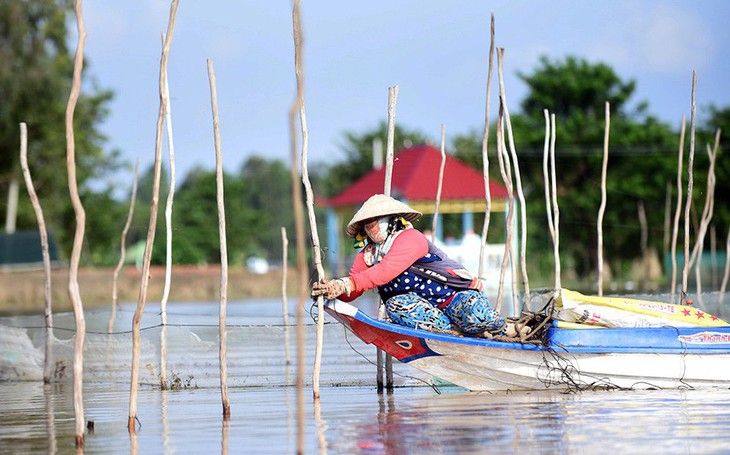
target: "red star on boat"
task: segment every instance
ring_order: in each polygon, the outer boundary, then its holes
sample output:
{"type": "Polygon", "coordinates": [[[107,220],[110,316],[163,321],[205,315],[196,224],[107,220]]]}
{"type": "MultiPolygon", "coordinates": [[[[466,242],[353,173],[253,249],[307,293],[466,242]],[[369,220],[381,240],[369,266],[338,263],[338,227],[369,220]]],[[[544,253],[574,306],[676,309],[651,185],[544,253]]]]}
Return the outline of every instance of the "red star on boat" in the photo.
{"type": "Polygon", "coordinates": [[[685,317],[689,317],[691,313],[692,312],[688,309],[686,308],[682,310],[683,313],[685,317]]]}
{"type": "Polygon", "coordinates": [[[717,316],[711,315],[710,317],[712,321],[716,321],[720,318],[715,317],[717,316]]]}
{"type": "Polygon", "coordinates": [[[696,314],[697,318],[697,319],[701,319],[704,318],[704,313],[698,310],[696,314]]]}

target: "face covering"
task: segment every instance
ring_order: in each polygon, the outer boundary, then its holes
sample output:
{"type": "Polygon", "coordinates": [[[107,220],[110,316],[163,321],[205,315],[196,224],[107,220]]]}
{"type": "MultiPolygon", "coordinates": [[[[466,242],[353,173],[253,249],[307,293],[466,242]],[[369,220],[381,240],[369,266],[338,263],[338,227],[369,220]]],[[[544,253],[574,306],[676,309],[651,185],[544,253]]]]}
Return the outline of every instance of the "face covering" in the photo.
{"type": "Polygon", "coordinates": [[[383,217],[369,222],[364,225],[365,231],[371,241],[377,244],[381,243],[387,238],[389,221],[390,217],[383,217]]]}

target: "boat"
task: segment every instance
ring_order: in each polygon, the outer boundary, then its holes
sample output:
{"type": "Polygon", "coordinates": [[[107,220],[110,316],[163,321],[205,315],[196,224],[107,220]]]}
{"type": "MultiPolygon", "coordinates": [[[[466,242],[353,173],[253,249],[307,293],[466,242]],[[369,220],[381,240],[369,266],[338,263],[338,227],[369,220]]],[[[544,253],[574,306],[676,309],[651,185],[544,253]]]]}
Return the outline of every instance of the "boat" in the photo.
{"type": "Polygon", "coordinates": [[[411,328],[376,319],[350,304],[339,301],[327,301],[325,311],[366,343],[374,345],[398,360],[438,379],[440,383],[449,383],[473,391],[501,391],[563,389],[567,390],[626,389],[730,388],[730,324],[693,306],[629,299],[584,296],[569,289],[554,293],[552,316],[586,304],[613,313],[617,311],[635,312],[634,326],[611,326],[596,313],[582,321],[559,320],[552,317],[543,318],[540,338],[507,340],[494,338],[472,337],[411,328]],[[659,315],[667,315],[665,321],[659,315]]]}

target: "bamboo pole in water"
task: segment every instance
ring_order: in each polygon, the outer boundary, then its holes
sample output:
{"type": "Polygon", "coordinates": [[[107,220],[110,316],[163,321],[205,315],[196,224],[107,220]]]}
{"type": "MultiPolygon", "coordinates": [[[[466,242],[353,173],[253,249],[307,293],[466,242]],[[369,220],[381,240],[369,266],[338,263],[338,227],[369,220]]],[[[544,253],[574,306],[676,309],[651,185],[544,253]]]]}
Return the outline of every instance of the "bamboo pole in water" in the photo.
{"type": "MultiPolygon", "coordinates": [[[[388,90],[389,95],[388,100],[388,124],[386,150],[386,160],[384,184],[384,195],[391,196],[392,176],[394,160],[394,142],[396,109],[397,99],[399,88],[396,84],[388,90]]],[[[377,391],[380,393],[383,389],[383,359],[385,363],[384,367],[386,378],[385,385],[388,391],[393,390],[392,357],[378,349],[376,353],[377,375],[376,373],[377,391]]],[[[385,318],[385,312],[384,301],[379,305],[378,318],[381,320],[385,318]]]]}
{"type": "Polygon", "coordinates": [[[512,260],[512,249],[511,245],[513,237],[514,202],[514,198],[510,172],[508,173],[509,164],[506,159],[504,148],[505,148],[503,118],[504,112],[502,103],[500,101],[496,132],[497,136],[497,155],[500,171],[508,194],[507,205],[506,234],[505,248],[502,260],[497,298],[496,311],[500,312],[502,307],[504,287],[504,280],[507,267],[512,260]]]}
{"type": "Polygon", "coordinates": [[[44,268],[44,313],[46,333],[45,348],[45,354],[43,376],[43,382],[48,385],[51,380],[51,376],[53,372],[53,328],[52,305],[51,282],[51,268],[47,230],[43,213],[37,194],[35,190],[28,165],[27,154],[27,124],[21,121],[20,126],[20,162],[23,175],[26,186],[34,211],[38,223],[41,245],[41,249],[44,268]]]}
{"type": "Polygon", "coordinates": [[[227,383],[227,364],[226,360],[227,340],[226,320],[228,275],[228,264],[225,209],[224,202],[224,185],[223,164],[221,146],[219,114],[218,110],[216,82],[212,59],[207,59],[207,66],[209,79],[215,148],[216,162],[216,187],[220,251],[221,259],[220,287],[219,324],[219,350],[220,380],[223,420],[228,420],[231,414],[227,383]]]}
{"type": "Polygon", "coordinates": [[[560,238],[559,233],[559,209],[557,197],[556,171],[555,156],[556,131],[555,114],[551,114],[551,133],[550,156],[550,163],[551,171],[550,171],[552,207],[553,213],[552,219],[553,219],[554,234],[553,243],[555,263],[555,290],[558,291],[562,288],[561,279],[561,269],[559,249],[560,238]]]}
{"type": "Polygon", "coordinates": [[[140,333],[140,326],[146,300],[152,250],[155,236],[158,207],[161,165],[161,156],[163,129],[163,125],[167,102],[164,77],[166,73],[168,57],[172,41],[178,0],[172,0],[167,31],[160,62],[159,85],[160,104],[156,128],[155,154],[154,163],[152,197],[148,230],[143,259],[142,275],[138,303],[133,317],[132,332],[133,343],[130,388],[130,397],[128,425],[128,431],[132,434],[136,434],[135,422],[137,418],[137,399],[139,364],[141,338],[140,333]]]}
{"type": "Polygon", "coordinates": [[[298,275],[298,299],[296,311],[297,335],[297,360],[296,391],[297,413],[297,454],[304,453],[305,426],[304,405],[304,350],[305,336],[303,320],[304,316],[304,307],[308,290],[308,278],[309,274],[306,256],[304,215],[302,204],[302,195],[301,191],[302,183],[297,170],[297,149],[296,120],[298,109],[298,102],[294,101],[289,111],[290,147],[292,198],[295,228],[296,256],[298,275]]]}
{"type": "Polygon", "coordinates": [[[75,215],[76,226],[72,251],[69,263],[69,275],[68,284],[69,298],[72,303],[76,328],[73,368],[74,376],[73,386],[74,394],[75,434],[75,446],[81,449],[84,445],[84,431],[85,427],[83,399],[83,353],[86,330],[83,306],[79,290],[78,271],[85,231],[85,223],[86,215],[79,196],[76,173],[75,142],[73,122],[74,114],[80,91],[85,42],[87,37],[82,10],[82,0],[76,0],[74,7],[75,15],[77,20],[78,40],[74,61],[72,85],[65,113],[65,128],[69,190],[75,215]]]}
{"type": "Polygon", "coordinates": [[[126,238],[133,218],[136,200],[136,196],[138,187],[138,180],[139,158],[135,163],[133,184],[131,192],[130,203],[126,220],[121,234],[120,245],[120,258],[113,272],[112,287],[112,303],[107,328],[107,333],[112,334],[114,326],[118,301],[118,278],[125,261],[126,255],[126,238]]]}
{"type": "MultiPolygon", "coordinates": [[[[550,237],[553,242],[555,241],[555,230],[553,218],[553,213],[551,199],[550,183],[551,183],[548,164],[548,160],[550,155],[550,145],[551,137],[550,118],[548,110],[544,109],[543,111],[545,120],[545,135],[543,155],[543,167],[544,189],[547,221],[550,237]]],[[[557,282],[557,278],[555,278],[554,291],[558,290],[557,282]]],[[[555,257],[555,261],[557,262],[557,257],[555,257]]]]}
{"type": "Polygon", "coordinates": [[[432,222],[432,230],[431,241],[434,243],[438,224],[437,222],[442,191],[443,177],[446,157],[445,150],[445,125],[441,124],[441,160],[438,178],[437,191],[432,222]]]}
{"type": "MultiPolygon", "coordinates": [[[[166,332],[167,330],[167,314],[166,310],[170,292],[172,267],[172,213],[176,184],[176,173],[173,136],[171,113],[171,102],[169,94],[169,85],[168,81],[167,68],[165,68],[164,81],[164,91],[166,100],[165,115],[166,130],[168,143],[169,169],[170,173],[169,190],[166,202],[165,214],[166,236],[166,260],[165,279],[162,298],[160,304],[161,318],[160,347],[160,385],[163,390],[168,388],[166,370],[167,342],[166,332]]],[[[165,36],[163,32],[162,38],[164,47],[165,36]]]]}
{"type": "MultiPolygon", "coordinates": [[[[640,228],[640,248],[642,261],[646,260],[648,253],[648,227],[645,207],[642,199],[637,202],[637,212],[640,228]]],[[[648,275],[649,269],[645,263],[642,268],[643,274],[643,280],[641,288],[646,288],[649,276],[648,275]]]]}
{"type": "Polygon", "coordinates": [[[680,296],[680,303],[684,304],[687,296],[688,290],[689,258],[690,253],[689,249],[690,241],[690,211],[692,203],[693,193],[693,169],[695,146],[696,104],[696,71],[693,71],[692,78],[691,101],[690,138],[690,146],[688,166],[688,180],[687,195],[684,215],[685,219],[684,228],[684,263],[682,283],[682,290],[680,296]]]}
{"type": "Polygon", "coordinates": [[[718,303],[721,304],[723,303],[724,295],[727,288],[728,281],[730,278],[730,229],[729,227],[726,239],[726,259],[723,277],[720,288],[718,299],[718,303]]]}
{"type": "MultiPolygon", "coordinates": [[[[503,65],[504,49],[500,47],[497,51],[498,61],[498,68],[501,104],[504,106],[504,114],[508,137],[509,151],[513,164],[515,181],[520,205],[520,232],[521,236],[520,253],[520,266],[523,282],[524,302],[529,302],[530,298],[530,291],[526,257],[527,229],[527,223],[526,204],[522,185],[520,169],[515,147],[512,127],[508,108],[507,104],[503,73],[503,65]]],[[[513,302],[515,315],[519,315],[520,311],[516,297],[513,302]]],[[[516,296],[516,290],[513,284],[513,294],[516,296]]]]}
{"type": "Polygon", "coordinates": [[[676,250],[678,238],[679,224],[681,216],[682,201],[683,197],[682,184],[683,156],[686,126],[686,117],[684,114],[682,117],[678,156],[677,189],[678,193],[676,210],[674,215],[672,237],[670,244],[672,270],[671,275],[671,286],[670,291],[672,304],[674,301],[674,297],[676,292],[677,278],[677,269],[676,250]]]}
{"type": "Polygon", "coordinates": [[[282,312],[284,329],[285,341],[284,345],[285,349],[285,363],[287,366],[287,370],[286,385],[289,386],[288,379],[289,381],[288,372],[290,363],[289,340],[289,322],[287,288],[288,268],[288,241],[286,228],[282,225],[281,229],[282,243],[282,282],[281,286],[282,292],[282,312]]]}
{"type": "MultiPolygon", "coordinates": [[[[282,309],[283,323],[286,328],[289,324],[288,312],[287,289],[288,261],[288,241],[286,227],[282,226],[281,228],[282,248],[282,283],[281,287],[282,291],[282,309]]],[[[288,354],[287,356],[287,363],[289,363],[288,354]]]]}
{"type": "Polygon", "coordinates": [[[719,147],[720,131],[718,128],[716,135],[714,149],[710,149],[709,143],[707,146],[707,151],[710,162],[709,166],[707,182],[705,203],[700,221],[700,225],[692,254],[690,258],[690,264],[696,264],[695,268],[697,292],[698,298],[701,298],[702,289],[701,280],[701,271],[702,253],[704,249],[704,242],[708,228],[713,216],[714,208],[715,176],[715,167],[717,152],[719,147]]]}
{"type": "MultiPolygon", "coordinates": [[[[295,51],[295,66],[297,85],[297,94],[302,140],[301,165],[302,169],[302,181],[305,188],[306,202],[309,219],[313,252],[313,259],[317,272],[317,280],[324,280],[324,271],[321,259],[321,250],[314,209],[313,193],[309,178],[307,161],[308,157],[308,133],[304,97],[304,83],[302,57],[302,47],[303,43],[299,0],[294,1],[293,20],[295,51]]],[[[320,374],[323,339],[324,317],[324,298],[320,295],[317,299],[317,331],[315,361],[313,371],[313,397],[316,401],[320,396],[319,378],[320,374]]]]}
{"type": "Polygon", "coordinates": [[[482,228],[478,272],[478,276],[481,280],[485,280],[484,272],[484,265],[486,250],[487,238],[491,215],[491,205],[492,207],[490,184],[488,150],[488,144],[490,124],[490,106],[491,84],[493,69],[493,59],[495,43],[495,26],[494,13],[491,14],[490,39],[490,45],[488,61],[488,69],[486,93],[485,114],[484,132],[482,140],[482,168],[485,190],[485,220],[482,228]]]}
{"type": "Polygon", "coordinates": [[[602,165],[601,184],[601,201],[598,213],[597,228],[598,243],[597,286],[597,290],[598,296],[603,296],[603,220],[605,212],[607,195],[606,185],[609,144],[610,122],[610,104],[607,100],[605,103],[605,118],[604,137],[602,165]]]}
{"type": "Polygon", "coordinates": [[[665,198],[665,211],[663,233],[663,252],[662,256],[665,257],[669,254],[669,248],[671,228],[671,207],[672,195],[673,187],[671,182],[668,179],[666,183],[665,198]]]}

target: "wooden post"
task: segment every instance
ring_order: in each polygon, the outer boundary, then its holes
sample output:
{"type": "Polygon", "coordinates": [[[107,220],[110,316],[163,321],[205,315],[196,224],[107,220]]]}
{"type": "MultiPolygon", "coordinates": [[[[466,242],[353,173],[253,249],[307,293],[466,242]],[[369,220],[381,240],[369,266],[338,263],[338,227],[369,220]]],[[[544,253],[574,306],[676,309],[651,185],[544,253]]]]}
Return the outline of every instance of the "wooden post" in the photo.
{"type": "Polygon", "coordinates": [[[281,286],[282,294],[282,311],[284,330],[284,335],[285,361],[287,373],[286,381],[285,382],[288,387],[289,383],[289,379],[288,375],[290,362],[289,341],[289,322],[287,289],[288,267],[288,241],[286,229],[283,225],[281,228],[282,244],[282,282],[281,286]]]}
{"type": "MultiPolygon", "coordinates": [[[[165,279],[162,298],[160,303],[161,319],[160,346],[160,381],[161,389],[167,389],[166,368],[167,340],[166,336],[167,324],[167,315],[166,310],[170,292],[171,282],[172,260],[172,213],[176,184],[176,175],[174,147],[171,113],[171,102],[169,94],[169,85],[168,80],[167,69],[165,66],[164,83],[164,96],[166,100],[165,107],[165,119],[168,144],[169,168],[170,172],[169,191],[167,196],[165,212],[166,236],[166,260],[165,279]]],[[[162,38],[164,47],[165,36],[163,32],[162,38]]]]}
{"type": "Polygon", "coordinates": [[[730,229],[729,227],[726,239],[726,259],[724,271],[719,293],[718,300],[718,304],[722,304],[723,302],[725,292],[727,288],[728,281],[730,277],[730,229]]]}
{"type": "Polygon", "coordinates": [[[674,297],[676,292],[677,276],[677,267],[676,252],[678,236],[679,224],[681,213],[683,195],[682,186],[683,153],[685,137],[686,123],[686,116],[682,115],[682,119],[678,155],[677,190],[678,194],[677,199],[677,203],[673,225],[672,237],[670,245],[672,269],[671,284],[670,290],[671,296],[671,302],[674,303],[674,297]]]}
{"type": "MultiPolygon", "coordinates": [[[[529,302],[530,298],[530,293],[529,280],[527,270],[526,253],[527,231],[527,222],[526,205],[521,178],[521,174],[514,143],[514,139],[506,97],[503,73],[503,62],[504,48],[499,48],[497,52],[498,58],[498,67],[501,105],[503,105],[504,111],[504,118],[507,129],[508,137],[509,150],[514,169],[514,175],[518,196],[520,203],[521,235],[520,254],[520,266],[523,282],[524,302],[529,302]]],[[[515,316],[520,314],[518,303],[515,297],[513,301],[515,316]]],[[[513,296],[516,296],[515,286],[513,284],[513,296]]]]}
{"type": "Polygon", "coordinates": [[[488,61],[488,69],[486,93],[485,114],[484,132],[482,142],[482,156],[483,164],[482,168],[485,190],[485,218],[482,230],[481,237],[478,272],[478,277],[482,280],[486,280],[484,266],[488,231],[490,222],[492,200],[491,198],[488,151],[488,144],[490,124],[490,106],[491,84],[493,69],[493,58],[495,43],[495,24],[494,13],[491,14],[490,41],[490,45],[488,61]]]}
{"type": "Polygon", "coordinates": [[[432,222],[432,230],[431,241],[435,243],[435,235],[436,237],[438,215],[442,189],[443,177],[446,157],[445,150],[445,125],[441,124],[441,160],[438,178],[437,191],[432,222]]]}
{"type": "MultiPolygon", "coordinates": [[[[551,189],[550,184],[551,182],[548,163],[549,163],[551,137],[550,118],[548,109],[543,110],[545,122],[545,135],[543,155],[543,170],[544,188],[546,211],[547,223],[551,240],[555,243],[555,230],[553,218],[553,213],[551,199],[551,189]]],[[[558,291],[557,282],[557,278],[555,278],[554,291],[558,291]]],[[[557,262],[557,257],[553,259],[557,262]]]]}
{"type": "Polygon", "coordinates": [[[555,153],[556,133],[555,114],[551,114],[551,142],[550,146],[551,190],[553,217],[554,236],[553,241],[555,264],[555,290],[558,291],[562,288],[561,279],[561,268],[559,250],[559,210],[557,198],[556,177],[555,153]]]}
{"type": "MultiPolygon", "coordinates": [[[[309,177],[307,164],[308,156],[308,134],[304,98],[304,85],[302,55],[302,33],[300,13],[300,0],[295,0],[293,19],[295,51],[295,65],[297,85],[297,94],[302,140],[301,165],[302,169],[302,179],[305,189],[307,209],[309,218],[314,262],[317,272],[317,280],[324,280],[324,271],[321,259],[321,250],[314,209],[313,193],[309,177]]],[[[319,386],[323,340],[324,318],[324,298],[320,295],[317,299],[318,316],[315,361],[313,371],[313,397],[316,401],[320,397],[319,386]]]]}
{"type": "Polygon", "coordinates": [[[680,296],[680,303],[685,304],[688,291],[689,257],[690,253],[689,249],[690,241],[690,211],[692,203],[693,194],[693,169],[695,146],[696,104],[696,71],[693,71],[692,78],[691,103],[690,138],[690,146],[688,168],[688,178],[687,199],[685,205],[685,211],[684,215],[685,219],[684,228],[684,262],[682,288],[680,296]]]}
{"type": "Polygon", "coordinates": [[[605,117],[603,153],[601,181],[601,201],[598,213],[597,226],[598,246],[597,283],[597,290],[598,296],[603,296],[603,220],[605,212],[607,195],[606,184],[609,146],[610,120],[610,104],[607,100],[605,103],[605,117]]]}
{"type": "Polygon", "coordinates": [[[221,261],[220,282],[219,329],[219,349],[220,381],[223,419],[228,420],[231,414],[227,383],[227,366],[226,357],[227,341],[226,318],[228,275],[228,264],[225,211],[224,200],[224,184],[223,165],[221,147],[219,115],[218,111],[216,82],[212,60],[208,59],[207,64],[211,96],[211,106],[213,117],[213,125],[216,160],[216,179],[219,237],[221,261]]]}
{"type": "Polygon", "coordinates": [[[75,444],[77,448],[83,448],[85,427],[83,399],[83,352],[86,329],[83,307],[78,284],[78,270],[84,237],[86,215],[79,196],[77,183],[75,153],[75,142],[73,122],[75,108],[79,97],[85,44],[87,36],[82,11],[82,0],[76,0],[74,9],[77,21],[78,41],[74,61],[72,86],[65,112],[65,122],[68,178],[70,195],[75,214],[76,226],[72,251],[69,263],[69,273],[68,286],[69,296],[72,303],[76,328],[73,368],[74,376],[73,386],[74,394],[75,433],[75,444]]]}
{"type": "Polygon", "coordinates": [[[713,216],[714,206],[715,174],[715,166],[717,154],[719,148],[720,130],[716,132],[714,148],[710,149],[709,143],[707,146],[707,151],[710,163],[708,173],[705,203],[700,221],[699,230],[696,237],[695,244],[690,260],[690,264],[695,264],[695,270],[697,286],[697,296],[701,300],[702,287],[701,282],[701,270],[702,254],[704,250],[704,240],[706,236],[709,225],[713,216]]]}
{"type": "MultiPolygon", "coordinates": [[[[391,193],[392,176],[394,159],[394,139],[397,97],[400,88],[396,85],[388,88],[388,125],[386,151],[386,161],[384,185],[384,194],[390,197],[391,193]]],[[[383,381],[382,377],[383,371],[383,358],[385,361],[386,387],[388,391],[393,391],[392,370],[392,359],[390,355],[385,353],[378,349],[376,353],[377,369],[376,379],[378,392],[382,392],[383,388],[383,381]]],[[[380,302],[378,318],[384,320],[385,314],[384,302],[380,302]]]]}
{"type": "Polygon", "coordinates": [[[53,328],[52,305],[51,282],[51,269],[48,238],[44,215],[37,196],[30,173],[27,157],[27,124],[21,121],[20,126],[20,163],[26,186],[34,211],[38,223],[41,245],[41,249],[44,267],[44,312],[46,333],[45,348],[45,357],[43,375],[43,382],[49,385],[53,371],[53,328]]]}
{"type": "Polygon", "coordinates": [[[113,272],[112,287],[112,305],[110,311],[110,315],[107,326],[107,332],[111,335],[114,326],[118,301],[118,278],[125,261],[126,255],[126,238],[133,218],[136,200],[136,195],[138,187],[138,180],[139,158],[137,158],[134,170],[134,176],[130,200],[130,204],[126,220],[121,234],[120,245],[120,258],[113,272]]]}
{"type": "Polygon", "coordinates": [[[495,309],[500,313],[503,302],[504,281],[506,270],[511,261],[513,260],[511,244],[513,239],[514,201],[511,173],[505,150],[503,116],[504,114],[503,105],[500,101],[497,123],[497,156],[501,174],[508,194],[507,205],[506,234],[505,247],[500,272],[500,276],[497,299],[497,303],[495,309]]]}
{"type": "Polygon", "coordinates": [[[149,279],[151,256],[155,237],[158,207],[161,165],[161,155],[163,131],[163,125],[167,101],[165,89],[165,77],[169,52],[172,42],[176,12],[179,0],[172,0],[167,31],[160,62],[159,85],[160,103],[156,128],[155,155],[154,163],[152,197],[148,230],[143,259],[142,275],[138,303],[133,317],[132,332],[133,343],[130,388],[130,397],[128,425],[128,432],[136,435],[135,421],[137,420],[137,395],[141,338],[140,331],[141,320],[146,302],[149,279]]]}
{"type": "Polygon", "coordinates": [[[303,322],[304,318],[304,307],[309,292],[308,283],[309,270],[306,260],[305,230],[301,188],[303,183],[299,177],[297,162],[297,147],[296,120],[298,109],[298,99],[290,106],[289,115],[290,145],[292,200],[294,217],[296,242],[296,256],[298,276],[298,299],[296,311],[297,335],[297,360],[296,391],[297,413],[297,454],[304,454],[305,427],[304,404],[304,353],[305,335],[303,322]]]}

